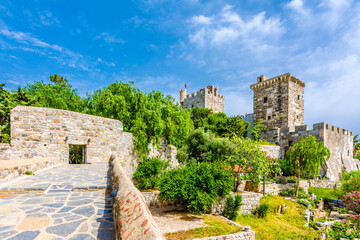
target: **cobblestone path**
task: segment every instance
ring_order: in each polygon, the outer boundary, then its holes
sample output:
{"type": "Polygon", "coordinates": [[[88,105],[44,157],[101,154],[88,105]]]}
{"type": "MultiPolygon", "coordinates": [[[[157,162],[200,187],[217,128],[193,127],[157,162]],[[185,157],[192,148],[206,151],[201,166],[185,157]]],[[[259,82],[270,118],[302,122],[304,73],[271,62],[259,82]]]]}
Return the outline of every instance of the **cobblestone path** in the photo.
{"type": "Polygon", "coordinates": [[[1,195],[0,196],[0,239],[37,239],[41,240],[50,239],[112,239],[113,220],[112,211],[112,199],[104,192],[109,184],[108,164],[72,165],[68,165],[64,164],[41,172],[33,176],[27,176],[6,185],[0,186],[1,195]],[[17,193],[12,194],[13,190],[17,193]]]}

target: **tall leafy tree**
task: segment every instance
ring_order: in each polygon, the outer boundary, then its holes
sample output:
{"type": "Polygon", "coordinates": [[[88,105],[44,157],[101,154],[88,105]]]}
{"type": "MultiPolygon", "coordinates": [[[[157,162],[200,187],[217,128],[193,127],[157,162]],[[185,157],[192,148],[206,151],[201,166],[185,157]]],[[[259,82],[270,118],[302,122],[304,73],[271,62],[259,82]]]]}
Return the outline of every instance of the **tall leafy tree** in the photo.
{"type": "Polygon", "coordinates": [[[123,124],[124,130],[133,133],[135,137],[135,146],[139,153],[146,153],[148,144],[154,137],[157,142],[161,136],[165,138],[172,144],[179,147],[185,142],[185,137],[193,127],[189,112],[180,107],[171,96],[164,96],[160,91],[153,91],[147,94],[135,87],[133,82],[127,83],[119,82],[115,82],[104,88],[95,91],[87,97],[87,111],[91,114],[120,120],[123,124]]]}
{"type": "Polygon", "coordinates": [[[212,115],[212,110],[207,108],[206,108],[195,107],[191,109],[191,118],[193,122],[195,129],[199,128],[199,127],[202,123],[203,119],[204,119],[210,115],[211,113],[212,115]]]}
{"type": "MultiPolygon", "coordinates": [[[[254,141],[250,139],[244,139],[237,137],[231,139],[235,145],[233,154],[228,157],[228,161],[231,166],[233,170],[237,169],[238,173],[243,172],[247,175],[247,178],[257,185],[261,180],[261,176],[264,174],[268,174],[281,173],[280,166],[276,160],[271,159],[267,157],[265,152],[263,152],[260,146],[254,141]]],[[[235,190],[237,187],[238,182],[239,184],[239,179],[235,179],[235,190]]],[[[236,175],[239,176],[239,174],[236,175]]]]}
{"type": "Polygon", "coordinates": [[[299,142],[289,148],[290,149],[286,152],[286,156],[292,169],[297,173],[297,183],[295,196],[297,197],[298,195],[300,183],[301,173],[306,173],[312,175],[317,174],[320,168],[326,160],[327,161],[330,157],[330,150],[324,146],[323,142],[317,142],[316,137],[311,135],[306,136],[308,137],[303,137],[299,142]]]}

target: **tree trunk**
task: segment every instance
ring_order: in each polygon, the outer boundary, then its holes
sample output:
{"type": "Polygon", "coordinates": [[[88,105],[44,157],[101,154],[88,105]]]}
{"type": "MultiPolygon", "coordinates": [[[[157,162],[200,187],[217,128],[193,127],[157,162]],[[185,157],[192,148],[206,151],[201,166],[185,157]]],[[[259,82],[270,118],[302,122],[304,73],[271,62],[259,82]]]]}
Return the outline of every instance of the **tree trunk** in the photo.
{"type": "Polygon", "coordinates": [[[295,197],[299,196],[298,195],[300,183],[300,160],[298,156],[297,161],[297,166],[298,170],[297,179],[297,184],[296,188],[295,197]]]}

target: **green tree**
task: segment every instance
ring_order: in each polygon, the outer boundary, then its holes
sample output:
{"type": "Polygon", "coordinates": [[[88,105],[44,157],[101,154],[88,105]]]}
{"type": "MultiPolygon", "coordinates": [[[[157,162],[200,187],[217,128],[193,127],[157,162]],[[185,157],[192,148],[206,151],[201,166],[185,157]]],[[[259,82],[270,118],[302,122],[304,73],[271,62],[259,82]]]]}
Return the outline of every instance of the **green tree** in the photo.
{"type": "Polygon", "coordinates": [[[259,139],[259,135],[260,131],[264,130],[265,128],[262,126],[260,121],[258,120],[256,120],[253,124],[251,128],[251,132],[250,132],[253,137],[254,140],[258,141],[259,139]]]}
{"type": "Polygon", "coordinates": [[[65,84],[65,82],[55,82],[55,84],[46,84],[42,81],[38,81],[32,84],[25,86],[22,90],[25,94],[29,95],[36,99],[31,105],[31,106],[51,108],[60,109],[78,112],[85,112],[86,103],[84,99],[79,96],[77,89],[72,88],[71,85],[65,84]]]}
{"type": "Polygon", "coordinates": [[[316,137],[311,135],[306,136],[308,137],[303,137],[299,142],[289,148],[289,149],[286,153],[286,158],[287,158],[292,169],[296,172],[297,176],[297,185],[295,195],[296,198],[298,196],[299,188],[300,184],[301,172],[313,175],[318,173],[320,167],[326,161],[330,158],[330,150],[324,146],[323,142],[317,142],[316,137]]]}
{"type": "MultiPolygon", "coordinates": [[[[261,176],[264,174],[282,173],[281,172],[280,166],[276,160],[271,159],[267,157],[265,152],[263,152],[260,146],[254,141],[250,139],[244,139],[237,137],[232,139],[232,141],[235,145],[234,150],[232,155],[229,155],[228,159],[227,159],[234,172],[235,166],[239,166],[237,171],[244,171],[247,176],[247,178],[257,185],[261,180],[261,176]]],[[[235,179],[235,184],[234,188],[236,189],[239,183],[239,179],[235,179]]],[[[236,175],[239,178],[239,174],[236,175]]]]}
{"type": "Polygon", "coordinates": [[[203,128],[199,128],[190,132],[185,141],[186,145],[186,149],[188,153],[188,159],[190,160],[192,159],[199,163],[202,162],[208,162],[223,161],[230,155],[232,151],[233,145],[228,139],[224,138],[216,138],[214,134],[208,131],[206,133],[203,128]]]}
{"type": "Polygon", "coordinates": [[[161,136],[165,138],[170,142],[168,143],[178,147],[184,144],[185,138],[193,127],[189,111],[182,109],[175,101],[173,97],[169,96],[164,96],[160,91],[153,91],[147,94],[135,87],[133,82],[127,83],[119,82],[115,82],[104,88],[95,91],[88,96],[87,105],[87,112],[91,114],[119,120],[123,123],[124,131],[133,133],[135,140],[135,146],[138,153],[143,154],[147,153],[147,147],[150,141],[154,138],[156,144],[161,136]]]}
{"type": "Polygon", "coordinates": [[[151,158],[143,157],[134,174],[133,173],[133,177],[136,181],[136,187],[140,189],[151,189],[155,187],[158,187],[161,174],[166,171],[169,166],[170,166],[168,161],[159,159],[157,158],[151,158]]]}
{"type": "Polygon", "coordinates": [[[192,108],[191,111],[191,118],[193,122],[194,126],[195,129],[200,128],[198,127],[202,125],[203,118],[204,119],[210,115],[211,113],[212,115],[212,110],[207,108],[202,108],[195,106],[197,107],[192,108]]]}
{"type": "Polygon", "coordinates": [[[0,84],[0,120],[1,126],[0,124],[1,138],[1,142],[10,142],[10,127],[9,123],[10,119],[10,111],[15,105],[11,98],[11,94],[8,90],[3,87],[5,87],[5,83],[1,83],[3,84],[0,84]]]}
{"type": "Polygon", "coordinates": [[[242,116],[237,116],[227,117],[225,113],[214,113],[212,114],[211,114],[205,118],[199,123],[199,127],[203,127],[205,130],[209,130],[211,131],[216,135],[220,137],[235,137],[233,136],[242,137],[246,137],[248,129],[249,123],[245,121],[240,117],[242,116]]]}
{"type": "Polygon", "coordinates": [[[55,74],[54,75],[50,75],[49,77],[51,82],[52,82],[59,85],[66,87],[72,88],[73,87],[69,84],[67,79],[62,76],[55,74]]]}

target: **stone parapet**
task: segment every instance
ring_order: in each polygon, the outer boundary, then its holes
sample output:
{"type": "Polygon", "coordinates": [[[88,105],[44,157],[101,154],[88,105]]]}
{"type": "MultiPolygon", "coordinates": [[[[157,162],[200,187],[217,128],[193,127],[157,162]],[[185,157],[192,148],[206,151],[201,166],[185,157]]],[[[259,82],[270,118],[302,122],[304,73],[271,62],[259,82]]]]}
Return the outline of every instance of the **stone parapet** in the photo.
{"type": "Polygon", "coordinates": [[[110,159],[111,165],[111,182],[112,190],[116,190],[117,194],[113,201],[114,226],[114,239],[118,240],[143,239],[155,240],[156,239],[165,239],[157,224],[153,218],[151,213],[147,206],[143,196],[137,188],[133,184],[121,166],[118,158],[113,154],[110,159]]]}
{"type": "Polygon", "coordinates": [[[59,164],[59,160],[56,158],[48,158],[42,159],[28,159],[9,161],[0,161],[0,183],[8,182],[9,181],[17,177],[24,175],[27,171],[31,171],[33,173],[41,169],[43,169],[54,165],[59,164]]]}

